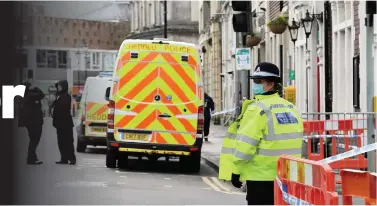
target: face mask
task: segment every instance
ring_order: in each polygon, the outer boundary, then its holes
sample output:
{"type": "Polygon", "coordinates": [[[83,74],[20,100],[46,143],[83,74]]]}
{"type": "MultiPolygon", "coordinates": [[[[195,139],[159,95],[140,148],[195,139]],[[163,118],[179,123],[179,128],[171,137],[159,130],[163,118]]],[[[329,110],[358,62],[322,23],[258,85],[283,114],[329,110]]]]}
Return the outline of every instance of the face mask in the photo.
{"type": "Polygon", "coordinates": [[[254,95],[259,95],[264,93],[264,91],[263,84],[259,84],[253,83],[253,91],[254,95]]]}

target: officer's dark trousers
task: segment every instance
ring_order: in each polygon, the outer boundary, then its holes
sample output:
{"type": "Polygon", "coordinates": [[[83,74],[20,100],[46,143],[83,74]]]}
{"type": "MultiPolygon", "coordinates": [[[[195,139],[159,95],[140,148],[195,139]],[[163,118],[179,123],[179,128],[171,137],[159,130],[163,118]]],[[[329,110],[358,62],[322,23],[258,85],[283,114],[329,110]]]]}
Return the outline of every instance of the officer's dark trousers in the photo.
{"type": "Polygon", "coordinates": [[[32,125],[34,126],[29,126],[27,127],[29,138],[28,154],[27,159],[28,162],[38,161],[37,155],[36,154],[36,150],[40,141],[42,132],[42,126],[44,125],[32,125]]]}
{"type": "Polygon", "coordinates": [[[246,199],[248,203],[248,205],[274,205],[274,182],[272,181],[248,181],[246,182],[247,190],[247,194],[246,199]]]}
{"type": "Polygon", "coordinates": [[[205,115],[204,118],[204,136],[208,136],[209,134],[210,126],[211,116],[209,115],[205,115]]]}
{"type": "Polygon", "coordinates": [[[71,127],[67,127],[69,128],[57,128],[58,145],[61,156],[61,160],[64,161],[76,161],[76,157],[74,151],[74,145],[73,132],[73,128],[71,127]]]}

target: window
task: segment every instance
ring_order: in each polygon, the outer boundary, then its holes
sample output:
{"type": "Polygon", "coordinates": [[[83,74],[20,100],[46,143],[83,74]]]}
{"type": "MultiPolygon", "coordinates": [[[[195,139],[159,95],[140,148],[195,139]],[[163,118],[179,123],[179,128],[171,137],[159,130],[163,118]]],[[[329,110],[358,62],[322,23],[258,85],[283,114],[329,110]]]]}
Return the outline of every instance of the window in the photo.
{"type": "Polygon", "coordinates": [[[64,69],[68,68],[68,61],[67,55],[68,55],[67,51],[44,50],[37,50],[37,57],[36,55],[37,61],[37,67],[40,68],[59,68],[64,69]]]}
{"type": "Polygon", "coordinates": [[[100,69],[100,53],[98,52],[93,52],[92,55],[92,66],[93,68],[91,69],[100,69]]]}
{"type": "Polygon", "coordinates": [[[57,55],[56,51],[48,50],[47,51],[47,67],[50,68],[57,68],[57,55]]]}
{"type": "Polygon", "coordinates": [[[116,54],[112,53],[110,53],[106,52],[108,53],[103,53],[102,58],[103,56],[102,60],[103,59],[102,63],[103,65],[103,69],[106,71],[112,71],[116,61],[116,54]]]}
{"type": "Polygon", "coordinates": [[[88,52],[86,52],[84,58],[85,65],[85,69],[91,69],[91,54],[88,52]]]}
{"type": "Polygon", "coordinates": [[[64,68],[64,69],[68,68],[67,53],[67,51],[58,51],[58,68],[64,68]]]}

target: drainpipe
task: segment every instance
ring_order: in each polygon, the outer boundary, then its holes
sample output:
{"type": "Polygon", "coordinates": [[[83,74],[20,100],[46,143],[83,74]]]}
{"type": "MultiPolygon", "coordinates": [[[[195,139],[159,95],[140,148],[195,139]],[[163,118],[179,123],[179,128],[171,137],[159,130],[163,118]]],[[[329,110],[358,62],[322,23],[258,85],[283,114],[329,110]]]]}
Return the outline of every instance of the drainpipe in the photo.
{"type": "MultiPolygon", "coordinates": [[[[374,14],[371,12],[369,12],[373,14],[367,14],[367,18],[365,18],[366,34],[366,53],[365,51],[366,59],[366,66],[367,80],[367,112],[373,112],[373,106],[374,86],[374,76],[373,53],[372,55],[373,50],[372,48],[374,41],[373,36],[374,38],[373,29],[373,18],[374,14]]],[[[367,135],[368,133],[367,141],[367,145],[375,143],[375,141],[372,135],[375,131],[374,130],[374,124],[373,115],[368,115],[367,122],[367,135]]],[[[374,167],[375,159],[374,152],[367,152],[368,166],[368,171],[372,172],[376,172],[376,168],[374,167]]],[[[368,2],[366,2],[367,8],[368,6],[368,2]]]]}

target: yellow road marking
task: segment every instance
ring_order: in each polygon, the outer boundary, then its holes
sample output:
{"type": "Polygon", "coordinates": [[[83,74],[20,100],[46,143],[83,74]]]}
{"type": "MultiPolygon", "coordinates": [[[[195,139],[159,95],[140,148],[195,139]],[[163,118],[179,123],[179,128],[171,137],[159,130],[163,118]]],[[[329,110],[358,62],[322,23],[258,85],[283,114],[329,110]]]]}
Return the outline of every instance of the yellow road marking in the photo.
{"type": "Polygon", "coordinates": [[[211,177],[211,178],[216,185],[220,187],[223,191],[230,192],[231,192],[231,190],[223,185],[216,177],[211,177]]]}
{"type": "Polygon", "coordinates": [[[208,177],[202,177],[203,181],[212,188],[216,191],[219,192],[224,192],[222,191],[214,184],[210,181],[208,177]]]}
{"type": "Polygon", "coordinates": [[[230,194],[235,195],[233,194],[240,195],[247,195],[244,193],[238,192],[234,192],[227,188],[218,181],[218,179],[214,177],[202,177],[203,181],[214,190],[218,192],[220,192],[226,194],[230,194]],[[212,181],[210,180],[211,178],[212,180],[212,181]],[[213,181],[214,183],[211,182],[213,181]]]}

